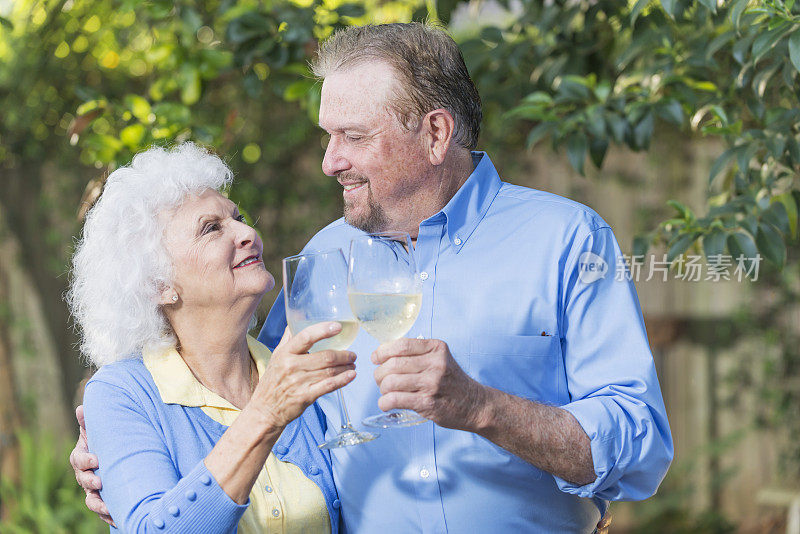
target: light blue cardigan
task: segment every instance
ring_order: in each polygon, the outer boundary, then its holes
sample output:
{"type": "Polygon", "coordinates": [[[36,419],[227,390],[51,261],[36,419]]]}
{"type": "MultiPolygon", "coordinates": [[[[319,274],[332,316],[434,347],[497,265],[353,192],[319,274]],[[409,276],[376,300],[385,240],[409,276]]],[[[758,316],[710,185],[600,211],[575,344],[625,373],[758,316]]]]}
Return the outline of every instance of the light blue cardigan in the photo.
{"type": "MultiPolygon", "coordinates": [[[[239,505],[230,499],[202,462],[228,427],[216,422],[199,408],[164,403],[150,374],[139,357],[103,366],[87,384],[84,395],[85,418],[90,450],[99,457],[98,473],[103,484],[101,495],[119,529],[124,532],[147,533],[221,533],[236,532],[238,522],[249,504],[239,505]]],[[[278,460],[292,462],[322,490],[328,509],[332,533],[337,534],[340,520],[340,502],[334,485],[329,453],[316,448],[324,439],[324,417],[315,403],[286,428],[272,449],[278,460]]]]}

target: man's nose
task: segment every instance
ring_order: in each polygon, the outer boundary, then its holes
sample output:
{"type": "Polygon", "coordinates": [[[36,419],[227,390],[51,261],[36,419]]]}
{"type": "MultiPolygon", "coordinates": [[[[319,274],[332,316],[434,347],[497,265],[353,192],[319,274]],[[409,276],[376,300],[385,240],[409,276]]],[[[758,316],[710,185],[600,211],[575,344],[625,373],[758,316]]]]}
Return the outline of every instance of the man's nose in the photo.
{"type": "Polygon", "coordinates": [[[327,145],[322,164],[322,169],[325,174],[329,176],[334,176],[341,172],[350,169],[350,164],[346,157],[342,154],[339,141],[335,136],[332,136],[327,145]]]}

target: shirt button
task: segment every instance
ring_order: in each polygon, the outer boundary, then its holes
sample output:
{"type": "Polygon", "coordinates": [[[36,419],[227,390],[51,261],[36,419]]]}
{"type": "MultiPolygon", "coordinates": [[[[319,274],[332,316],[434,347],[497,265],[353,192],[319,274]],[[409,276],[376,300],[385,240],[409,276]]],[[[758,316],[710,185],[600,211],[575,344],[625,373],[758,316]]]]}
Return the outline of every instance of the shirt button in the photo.
{"type": "Polygon", "coordinates": [[[195,491],[191,490],[190,490],[185,493],[186,500],[193,501],[196,499],[197,495],[195,491]]]}
{"type": "Polygon", "coordinates": [[[460,238],[456,237],[453,241],[454,245],[459,246],[461,245],[462,241],[460,238]]]}
{"type": "Polygon", "coordinates": [[[340,508],[340,506],[341,504],[339,499],[335,499],[332,504],[333,508],[336,509],[340,508]]]}
{"type": "Polygon", "coordinates": [[[165,523],[162,519],[158,518],[160,519],[155,519],[153,523],[158,529],[162,529],[165,527],[165,523]]]}
{"type": "Polygon", "coordinates": [[[200,482],[204,485],[208,486],[211,485],[211,477],[207,474],[200,477],[200,482]]]}
{"type": "Polygon", "coordinates": [[[272,510],[272,513],[273,517],[277,518],[280,517],[280,510],[276,508],[272,510]]]}
{"type": "Polygon", "coordinates": [[[430,472],[425,468],[424,468],[420,470],[420,476],[423,478],[427,478],[430,476],[430,472]]]}
{"type": "Polygon", "coordinates": [[[284,455],[288,452],[288,448],[285,446],[279,445],[281,446],[276,446],[274,449],[276,453],[280,455],[284,455]]]}
{"type": "Polygon", "coordinates": [[[267,485],[266,487],[265,485],[265,491],[268,493],[272,493],[273,489],[271,486],[267,485]]]}
{"type": "Polygon", "coordinates": [[[420,277],[423,281],[427,280],[429,275],[428,274],[428,273],[424,271],[420,273],[420,277]]]}
{"type": "Polygon", "coordinates": [[[309,470],[310,474],[316,476],[314,475],[318,475],[320,473],[320,469],[316,466],[311,466],[311,467],[309,470]]]}
{"type": "Polygon", "coordinates": [[[174,505],[173,505],[168,508],[168,513],[175,517],[177,517],[178,516],[180,512],[178,507],[174,505]]]}
{"type": "Polygon", "coordinates": [[[423,335],[419,335],[418,334],[417,339],[421,339],[419,340],[425,339],[423,335]]]}

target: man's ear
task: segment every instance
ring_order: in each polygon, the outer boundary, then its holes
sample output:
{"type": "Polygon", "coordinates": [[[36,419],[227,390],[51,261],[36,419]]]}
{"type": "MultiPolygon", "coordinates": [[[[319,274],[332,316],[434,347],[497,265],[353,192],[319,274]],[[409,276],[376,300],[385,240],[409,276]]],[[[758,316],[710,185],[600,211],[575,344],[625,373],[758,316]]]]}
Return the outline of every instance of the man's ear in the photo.
{"type": "Polygon", "coordinates": [[[445,109],[438,109],[430,112],[422,119],[421,126],[425,135],[430,163],[437,166],[443,163],[454,134],[455,122],[450,112],[445,109]]]}

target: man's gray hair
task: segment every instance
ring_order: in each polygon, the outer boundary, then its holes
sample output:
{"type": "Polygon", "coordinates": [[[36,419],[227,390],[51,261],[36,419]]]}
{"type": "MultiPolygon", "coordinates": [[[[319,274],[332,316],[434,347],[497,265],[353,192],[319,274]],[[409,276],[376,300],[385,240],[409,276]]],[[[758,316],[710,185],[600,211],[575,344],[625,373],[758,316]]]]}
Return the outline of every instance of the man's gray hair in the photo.
{"type": "Polygon", "coordinates": [[[311,63],[312,72],[321,79],[339,70],[376,60],[386,62],[397,72],[400,86],[390,105],[406,128],[435,109],[447,109],[455,120],[454,141],[459,145],[473,151],[477,146],[482,114],[479,94],[469,74],[458,46],[444,30],[431,24],[415,23],[395,23],[389,24],[346,27],[340,30],[320,45],[317,57],[311,63]]]}
{"type": "Polygon", "coordinates": [[[163,222],[158,214],[178,207],[188,195],[197,195],[206,190],[220,190],[232,183],[232,172],[220,158],[191,143],[185,143],[171,149],[153,148],[137,154],[129,165],[116,170],[109,175],[102,194],[89,212],[73,258],[71,284],[66,298],[81,335],[81,352],[95,365],[100,366],[138,354],[146,348],[173,344],[177,341],[158,303],[162,287],[170,285],[172,273],[171,262],[163,243],[163,222]]]}

